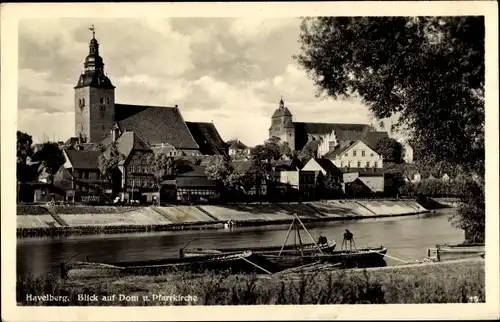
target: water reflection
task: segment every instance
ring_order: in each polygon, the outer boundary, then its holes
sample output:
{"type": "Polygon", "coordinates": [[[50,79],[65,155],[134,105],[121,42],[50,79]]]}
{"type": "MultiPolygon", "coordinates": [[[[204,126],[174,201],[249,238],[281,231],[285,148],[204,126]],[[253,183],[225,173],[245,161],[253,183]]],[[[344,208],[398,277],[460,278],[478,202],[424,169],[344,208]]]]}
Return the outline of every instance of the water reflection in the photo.
{"type": "MultiPolygon", "coordinates": [[[[234,228],[230,230],[214,230],[119,234],[111,235],[56,237],[57,238],[25,238],[17,240],[17,274],[25,274],[30,271],[38,276],[56,270],[58,263],[67,260],[76,254],[81,253],[76,259],[82,260],[87,256],[94,261],[119,261],[144,260],[177,255],[179,249],[194,238],[201,238],[188,246],[213,248],[222,247],[239,247],[265,245],[282,245],[289,225],[279,226],[234,228]]],[[[321,235],[337,241],[337,248],[341,247],[343,232],[347,228],[353,233],[357,248],[383,245],[388,248],[388,255],[404,259],[420,259],[426,256],[426,249],[438,243],[460,243],[463,239],[463,232],[452,227],[448,220],[449,211],[443,213],[429,214],[417,216],[391,218],[369,219],[354,221],[342,221],[326,223],[310,223],[306,225],[315,238],[321,235]]],[[[304,242],[310,242],[308,235],[302,231],[301,235],[304,242]]],[[[387,257],[388,266],[398,262],[387,257]]],[[[291,235],[289,242],[294,242],[291,235]]]]}

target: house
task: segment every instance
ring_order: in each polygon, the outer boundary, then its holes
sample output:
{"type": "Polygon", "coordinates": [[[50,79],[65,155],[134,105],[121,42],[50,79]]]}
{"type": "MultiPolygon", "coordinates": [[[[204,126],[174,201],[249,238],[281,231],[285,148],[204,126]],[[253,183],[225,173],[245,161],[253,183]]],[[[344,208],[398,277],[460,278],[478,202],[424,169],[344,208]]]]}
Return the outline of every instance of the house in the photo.
{"type": "Polygon", "coordinates": [[[83,201],[90,196],[103,196],[110,187],[110,181],[101,177],[99,166],[99,157],[102,153],[96,150],[70,149],[63,149],[63,154],[66,160],[62,167],[54,177],[54,185],[61,190],[64,190],[65,201],[83,201]]]}
{"type": "MultiPolygon", "coordinates": [[[[378,192],[384,192],[385,182],[383,169],[379,168],[342,168],[343,176],[343,181],[346,185],[358,180],[371,190],[373,193],[378,192]]],[[[347,192],[347,190],[343,190],[347,192]]]]}
{"type": "Polygon", "coordinates": [[[376,152],[362,141],[358,140],[351,144],[343,147],[339,147],[327,153],[324,158],[332,161],[335,166],[339,168],[366,168],[379,169],[383,168],[383,157],[376,152]]]}
{"type": "Polygon", "coordinates": [[[240,139],[234,139],[236,140],[231,140],[226,143],[227,146],[229,151],[228,152],[230,156],[234,158],[235,156],[245,157],[250,155],[250,148],[239,140],[240,139]]]}
{"type": "Polygon", "coordinates": [[[303,166],[301,170],[304,171],[317,171],[321,172],[323,176],[331,175],[340,179],[342,178],[342,173],[335,165],[331,160],[322,158],[314,158],[312,159],[311,159],[303,166]]]}
{"type": "Polygon", "coordinates": [[[381,138],[388,136],[387,132],[374,131],[372,126],[365,124],[320,123],[304,122],[299,122],[293,121],[293,116],[290,110],[281,98],[279,105],[271,117],[271,125],[269,129],[269,137],[278,137],[283,142],[287,142],[292,151],[312,152],[314,158],[322,157],[329,152],[337,148],[341,148],[355,141],[360,140],[366,141],[373,150],[378,142],[381,138]]]}
{"type": "MultiPolygon", "coordinates": [[[[114,186],[116,181],[121,181],[119,187],[123,193],[121,199],[128,200],[139,200],[143,202],[152,202],[155,193],[154,170],[150,162],[150,158],[154,156],[153,150],[144,141],[137,133],[125,131],[115,142],[116,148],[124,157],[118,164],[118,169],[113,175],[114,186]]],[[[111,144],[104,153],[106,154],[110,153],[111,144]]]]}
{"type": "Polygon", "coordinates": [[[180,201],[193,202],[204,200],[208,200],[216,198],[217,192],[217,183],[214,181],[209,179],[205,171],[206,167],[198,165],[190,165],[185,168],[175,177],[176,199],[180,201]]]}

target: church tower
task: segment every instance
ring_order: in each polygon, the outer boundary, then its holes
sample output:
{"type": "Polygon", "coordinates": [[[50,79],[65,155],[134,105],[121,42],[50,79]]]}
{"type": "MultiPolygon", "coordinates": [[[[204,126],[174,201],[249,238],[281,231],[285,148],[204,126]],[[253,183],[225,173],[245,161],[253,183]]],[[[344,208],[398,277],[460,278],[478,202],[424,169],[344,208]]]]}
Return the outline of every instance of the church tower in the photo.
{"type": "Polygon", "coordinates": [[[269,137],[279,137],[282,142],[287,142],[291,150],[295,150],[295,127],[293,123],[293,116],[289,110],[284,104],[283,98],[280,99],[278,110],[276,109],[272,116],[271,121],[271,126],[269,130],[269,137]]]}
{"type": "Polygon", "coordinates": [[[102,139],[106,135],[110,134],[114,126],[115,106],[115,88],[108,77],[104,74],[104,65],[103,60],[99,54],[99,44],[95,38],[95,30],[93,25],[91,29],[93,35],[89,45],[89,53],[84,62],[84,72],[80,75],[77,85],[74,87],[75,91],[75,131],[76,137],[82,138],[85,142],[96,142],[102,139]]]}

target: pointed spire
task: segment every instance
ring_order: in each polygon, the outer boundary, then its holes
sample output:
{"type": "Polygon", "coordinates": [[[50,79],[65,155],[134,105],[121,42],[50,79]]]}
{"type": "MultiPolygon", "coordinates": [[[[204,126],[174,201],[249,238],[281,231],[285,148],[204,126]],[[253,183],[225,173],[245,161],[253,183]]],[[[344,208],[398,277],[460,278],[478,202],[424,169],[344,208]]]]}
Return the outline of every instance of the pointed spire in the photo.
{"type": "Polygon", "coordinates": [[[281,94],[281,100],[280,98],[279,106],[280,108],[284,108],[284,104],[283,97],[281,94]]]}

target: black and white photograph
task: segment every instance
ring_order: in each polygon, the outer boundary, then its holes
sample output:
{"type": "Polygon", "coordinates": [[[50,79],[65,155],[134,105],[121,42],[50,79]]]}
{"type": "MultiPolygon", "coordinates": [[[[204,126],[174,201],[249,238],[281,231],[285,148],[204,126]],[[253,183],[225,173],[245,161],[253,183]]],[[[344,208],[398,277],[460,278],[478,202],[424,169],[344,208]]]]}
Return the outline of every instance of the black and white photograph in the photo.
{"type": "MultiPolygon", "coordinates": [[[[2,284],[9,279],[8,302],[16,310],[44,307],[114,307],[118,315],[94,316],[98,320],[146,318],[137,311],[120,312],[119,307],[191,307],[188,315],[171,315],[170,320],[228,318],[225,307],[246,308],[252,315],[232,311],[231,319],[246,319],[263,309],[280,308],[291,318],[300,318],[300,307],[308,308],[307,316],[338,317],[341,311],[320,311],[334,305],[340,310],[370,303],[359,316],[367,317],[371,308],[390,319],[390,304],[469,304],[463,307],[412,310],[415,318],[446,312],[448,318],[498,318],[498,218],[498,43],[497,2],[481,1],[422,4],[381,2],[367,3],[317,3],[314,10],[305,3],[201,4],[197,7],[179,3],[143,5],[135,4],[11,4],[2,7],[2,29],[16,25],[2,42],[2,236],[2,284]],[[201,313],[203,308],[217,307],[217,315],[201,313]]],[[[62,320],[55,315],[4,315],[5,320],[62,320]]],[[[260,318],[279,319],[284,315],[265,313],[260,318]]],[[[72,319],[92,319],[88,316],[74,315],[72,319]]],[[[162,313],[149,319],[167,319],[162,313]]]]}

